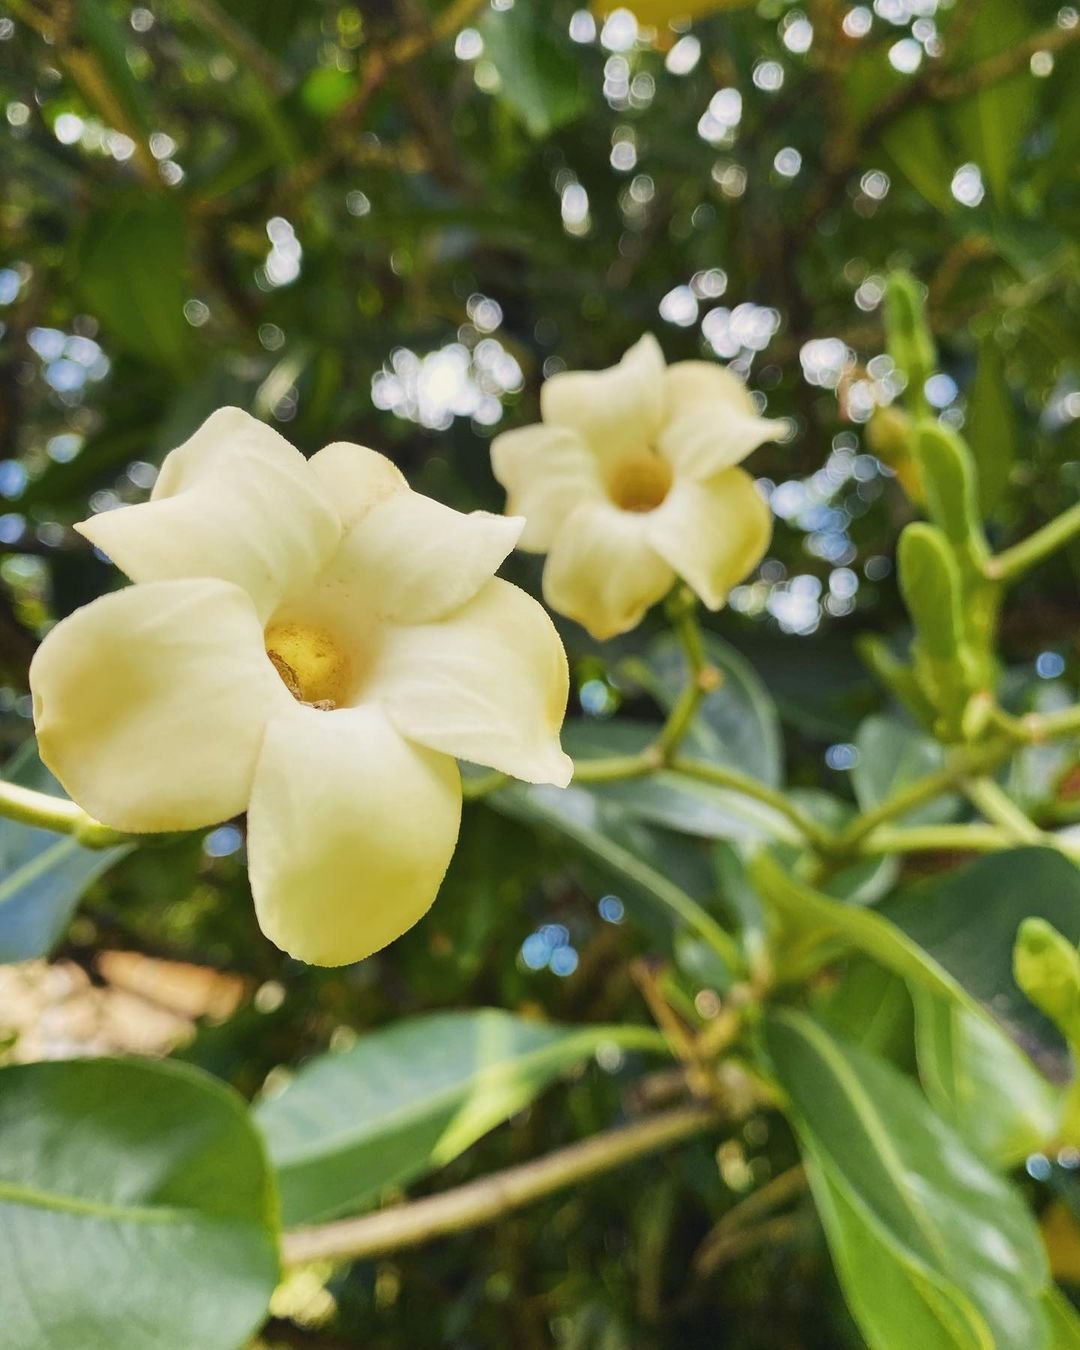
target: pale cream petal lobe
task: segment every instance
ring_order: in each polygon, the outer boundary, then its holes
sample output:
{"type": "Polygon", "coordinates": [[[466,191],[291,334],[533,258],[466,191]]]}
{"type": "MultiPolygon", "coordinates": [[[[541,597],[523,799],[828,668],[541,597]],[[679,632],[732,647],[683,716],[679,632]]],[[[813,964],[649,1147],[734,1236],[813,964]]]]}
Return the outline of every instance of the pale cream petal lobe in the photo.
{"type": "Polygon", "coordinates": [[[266,721],[294,703],[265,654],[261,626],[248,596],[234,584],[210,579],[142,583],[100,598],[55,625],[35,655],[29,671],[40,755],[74,800],[96,818],[117,829],[134,832],[189,830],[218,822],[245,810],[266,721]]]}
{"type": "Polygon", "coordinates": [[[752,478],[741,469],[731,468],[706,481],[678,480],[662,505],[648,516],[647,531],[651,545],[697,593],[708,608],[716,610],[726,602],[728,592],[751,572],[765,555],[772,533],[772,513],[755,486],[752,478]]]}
{"type": "Polygon", "coordinates": [[[673,466],[678,476],[704,479],[739,463],[764,442],[781,438],[785,432],[785,421],[764,418],[759,415],[750,393],[741,381],[723,366],[703,361],[673,363],[665,372],[666,419],[657,439],[657,447],[673,466]]]}
{"type": "Polygon", "coordinates": [[[659,345],[651,334],[646,334],[623,357],[617,366],[598,372],[564,372],[553,376],[542,385],[540,397],[543,420],[547,424],[569,428],[579,433],[607,466],[626,454],[642,450],[653,442],[662,424],[665,404],[664,383],[664,359],[659,345]]]}
{"type": "Polygon", "coordinates": [[[291,713],[270,723],[256,771],[248,820],[249,872],[258,920],[264,933],[283,950],[308,963],[332,967],[358,961],[387,945],[414,925],[433,903],[456,844],[461,808],[460,774],[452,758],[406,742],[377,706],[326,712],[295,705],[291,713]]]}
{"type": "Polygon", "coordinates": [[[577,432],[564,427],[535,424],[503,433],[493,440],[491,450],[493,473],[508,494],[507,513],[525,517],[526,523],[518,543],[522,549],[535,552],[546,552],[569,515],[582,502],[605,498],[599,460],[577,432]]]}
{"type": "Polygon", "coordinates": [[[481,511],[462,513],[408,489],[386,497],[371,508],[348,533],[324,580],[329,585],[335,577],[346,587],[351,576],[358,590],[365,589],[377,616],[396,623],[425,623],[438,619],[472,598],[491,577],[514,547],[525,523],[518,517],[501,516],[481,511]]]}
{"type": "Polygon", "coordinates": [[[332,501],[346,528],[355,524],[375,505],[394,494],[410,491],[405,477],[389,458],[364,446],[345,442],[336,442],[326,446],[311,457],[308,463],[332,501]]]}
{"type": "Polygon", "coordinates": [[[438,623],[388,629],[364,695],[379,702],[404,736],[432,749],[506,772],[525,781],[567,784],[573,767],[561,750],[558,738],[568,699],[568,673],[565,653],[552,623],[541,606],[521,589],[494,578],[469,602],[438,623]]]}
{"type": "Polygon", "coordinates": [[[329,497],[301,454],[272,430],[239,409],[227,408],[214,413],[190,439],[167,456],[149,502],[95,515],[75,527],[135,582],[208,577],[234,582],[249,593],[264,621],[285,593],[310,581],[338,545],[342,525],[329,497]]]}
{"type": "Polygon", "coordinates": [[[545,600],[552,609],[577,621],[597,640],[607,639],[634,628],[647,610],[665,595],[675,580],[673,568],[655,551],[646,534],[646,513],[624,512],[605,502],[581,507],[568,520],[552,546],[544,569],[543,584],[545,600]]]}

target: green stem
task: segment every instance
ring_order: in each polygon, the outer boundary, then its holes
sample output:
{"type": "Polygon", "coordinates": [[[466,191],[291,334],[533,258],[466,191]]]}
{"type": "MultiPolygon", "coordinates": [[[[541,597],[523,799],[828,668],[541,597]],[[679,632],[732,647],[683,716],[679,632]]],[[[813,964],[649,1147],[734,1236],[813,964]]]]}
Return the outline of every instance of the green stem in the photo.
{"type": "Polygon", "coordinates": [[[858,850],[859,856],[875,856],[921,852],[992,852],[1008,848],[1015,842],[1010,834],[996,825],[986,824],[943,824],[906,827],[879,826],[861,841],[858,850]]]}
{"type": "Polygon", "coordinates": [[[647,749],[639,754],[633,755],[592,758],[574,762],[573,783],[578,785],[611,782],[647,776],[664,766],[662,757],[647,749]]]}
{"type": "Polygon", "coordinates": [[[795,826],[813,845],[828,849],[834,845],[834,836],[806,814],[784,794],[749,776],[731,768],[678,755],[669,766],[675,771],[714,785],[732,790],[770,806],[795,826]]]}
{"type": "Polygon", "coordinates": [[[989,559],[984,565],[985,576],[993,580],[1010,581],[1016,579],[1051,553],[1065,545],[1080,533],[1080,502],[1057,517],[1019,543],[989,559]]]}
{"type": "Polygon", "coordinates": [[[1042,844],[1048,842],[1047,837],[1009,797],[995,781],[988,777],[978,777],[964,780],[962,785],[968,798],[987,819],[1006,833],[1013,843],[1042,844]]]}
{"type": "Polygon", "coordinates": [[[8,782],[0,782],[0,815],[26,825],[72,835],[83,845],[90,848],[101,848],[127,841],[130,836],[117,832],[95,820],[70,800],[59,798],[8,782]]]}
{"type": "Polygon", "coordinates": [[[614,1129],[533,1160],[424,1199],[368,1215],[286,1232],[282,1242],[283,1263],[288,1266],[316,1260],[357,1260],[412,1247],[495,1220],[538,1199],[695,1136],[719,1123],[716,1111],[694,1106],[676,1108],[630,1125],[614,1129]]]}
{"type": "Polygon", "coordinates": [[[904,787],[873,808],[856,817],[833,841],[833,853],[842,857],[853,853],[864,839],[879,826],[957,787],[963,778],[993,769],[1012,754],[1014,744],[1011,740],[1002,738],[959,753],[953,763],[904,787]]]}

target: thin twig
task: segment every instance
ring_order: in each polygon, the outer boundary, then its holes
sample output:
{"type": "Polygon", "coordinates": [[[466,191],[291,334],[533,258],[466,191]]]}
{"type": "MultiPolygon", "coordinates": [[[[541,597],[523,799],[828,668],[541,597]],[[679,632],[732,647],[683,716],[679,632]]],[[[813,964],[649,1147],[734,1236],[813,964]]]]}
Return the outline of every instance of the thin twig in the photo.
{"type": "Polygon", "coordinates": [[[719,1123],[717,1112],[699,1107],[680,1107],[628,1126],[621,1127],[443,1193],[366,1216],[285,1232],[282,1243],[283,1262],[288,1266],[319,1259],[354,1260],[396,1251],[486,1224],[550,1194],[697,1135],[719,1123]]]}

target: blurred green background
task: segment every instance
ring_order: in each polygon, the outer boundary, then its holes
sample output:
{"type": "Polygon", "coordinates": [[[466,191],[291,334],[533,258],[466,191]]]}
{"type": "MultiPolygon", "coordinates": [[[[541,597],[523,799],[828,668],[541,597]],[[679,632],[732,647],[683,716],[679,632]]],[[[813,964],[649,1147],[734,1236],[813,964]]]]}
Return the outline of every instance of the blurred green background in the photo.
{"type": "MultiPolygon", "coordinates": [[[[769,415],[791,419],[791,438],[752,457],[778,518],[772,552],[711,625],[754,665],[772,699],[753,726],[794,782],[849,794],[857,724],[885,702],[853,650],[865,630],[906,639],[890,561],[897,532],[913,514],[887,408],[902,387],[885,349],[880,309],[886,272],[905,266],[924,283],[940,359],[925,396],[976,450],[993,544],[1007,543],[1075,501],[1080,490],[1080,15],[1044,0],[816,0],[700,5],[692,26],[663,2],[602,16],[561,2],[165,0],[137,7],[112,0],[8,0],[0,25],[0,750],[13,753],[30,733],[27,665],[45,626],[118,581],[69,527],[88,513],[146,498],[160,457],[225,402],[252,409],[309,453],[334,439],[362,442],[390,454],[418,489],[460,508],[502,508],[486,449],[497,430],[537,419],[540,381],[557,370],[609,366],[645,329],[656,333],[669,360],[715,356],[745,375],[769,415]]],[[[8,974],[0,1020],[9,1058],[169,1045],[252,1096],[279,1067],[413,1012],[492,1004],[569,1021],[648,1020],[628,960],[664,942],[566,842],[477,805],[467,809],[460,848],[431,918],[382,955],[347,971],[319,972],[288,961],[260,935],[251,912],[237,826],[133,853],[90,890],[52,969],[8,974]],[[107,992],[148,1003],[126,1011],[57,1014],[64,1001],[107,992]],[[190,966],[237,976],[200,1001],[190,966]],[[182,966],[123,966],[117,951],[182,966]]],[[[691,1259],[716,1213],[796,1157],[786,1129],[753,1117],[719,1163],[704,1142],[627,1170],[481,1231],[285,1291],[265,1340],[271,1345],[665,1347],[857,1347],[815,1220],[806,1206],[763,1248],[730,1256],[719,1279],[691,1259]]],[[[1078,673],[1080,555],[1074,545],[1022,585],[1005,618],[1006,691],[1019,708],[1078,673]]],[[[465,1179],[603,1127],[628,1106],[618,1055],[569,1081],[447,1168],[441,1184],[465,1179]]],[[[567,623],[575,712],[597,720],[650,712],[634,667],[652,629],[600,648],[567,623]]],[[[537,593],[538,560],[516,557],[506,574],[537,593]]]]}

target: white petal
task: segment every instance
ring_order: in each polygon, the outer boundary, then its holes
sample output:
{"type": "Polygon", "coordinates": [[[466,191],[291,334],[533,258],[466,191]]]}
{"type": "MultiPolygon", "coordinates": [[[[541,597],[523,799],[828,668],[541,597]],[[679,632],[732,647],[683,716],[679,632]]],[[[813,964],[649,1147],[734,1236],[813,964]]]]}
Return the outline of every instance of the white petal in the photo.
{"type": "Polygon", "coordinates": [[[492,442],[491,453],[494,475],[508,493],[507,513],[526,517],[526,524],[518,542],[521,549],[545,553],[570,513],[585,500],[603,500],[604,494],[598,460],[577,432],[564,427],[536,424],[500,434],[492,442]]]}
{"type": "Polygon", "coordinates": [[[393,622],[424,623],[440,618],[473,597],[490,579],[517,542],[524,522],[518,517],[500,516],[485,512],[461,513],[409,489],[386,497],[373,506],[349,532],[323,579],[326,585],[338,584],[370,598],[376,616],[393,622]]]}
{"type": "Polygon", "coordinates": [[[568,699],[568,667],[561,641],[543,608],[521,589],[495,578],[465,605],[437,624],[388,629],[364,695],[380,702],[403,735],[425,746],[535,782],[568,783],[573,765],[560,749],[558,738],[568,699]]]}
{"type": "Polygon", "coordinates": [[[675,468],[677,475],[703,479],[738,463],[764,442],[779,439],[785,432],[785,422],[761,418],[745,385],[724,367],[706,361],[688,361],[673,364],[665,372],[667,415],[657,442],[658,448],[675,468]]]}
{"type": "Polygon", "coordinates": [[[293,706],[293,700],[265,655],[261,626],[248,596],[233,584],[209,579],[141,583],[98,599],[59,623],[47,636],[32,661],[30,675],[40,755],[74,800],[92,815],[116,829],[139,832],[186,830],[218,822],[245,810],[266,719],[293,706]]]}
{"type": "Polygon", "coordinates": [[[398,468],[384,455],[362,446],[344,442],[335,442],[318,451],[308,462],[323,486],[344,524],[349,527],[360,520],[375,504],[396,493],[409,490],[407,481],[398,468]]]}
{"type": "Polygon", "coordinates": [[[609,464],[627,453],[639,451],[653,443],[660,429],[664,411],[664,359],[659,345],[651,334],[647,334],[625,354],[618,365],[600,372],[566,372],[555,375],[543,384],[540,397],[543,420],[547,424],[566,427],[578,432],[601,459],[609,464]]]}
{"type": "Polygon", "coordinates": [[[325,491],[301,454],[277,433],[239,409],[225,408],[212,414],[190,440],[167,455],[149,502],[95,515],[75,527],[137,583],[184,578],[212,577],[235,582],[249,593],[264,621],[286,590],[309,583],[340,541],[342,525],[325,491]]]}
{"type": "Polygon", "coordinates": [[[270,723],[256,771],[248,819],[249,872],[258,920],[265,934],[287,953],[313,964],[332,966],[358,961],[387,945],[417,923],[433,902],[454,850],[460,819],[461,791],[459,771],[451,758],[406,742],[376,706],[323,713],[294,703],[291,713],[270,723]]]}
{"type": "Polygon", "coordinates": [[[604,640],[635,628],[648,608],[663,597],[676,579],[672,568],[658,554],[647,538],[645,524],[649,514],[625,512],[605,502],[579,508],[567,521],[551,549],[545,567],[543,581],[544,598],[551,608],[581,623],[595,639],[604,640]]]}
{"type": "Polygon", "coordinates": [[[705,482],[678,479],[662,505],[647,517],[647,534],[652,546],[694,590],[711,610],[719,609],[726,601],[728,591],[751,572],[766,553],[772,532],[772,515],[749,475],[735,467],[722,472],[705,482]]]}

